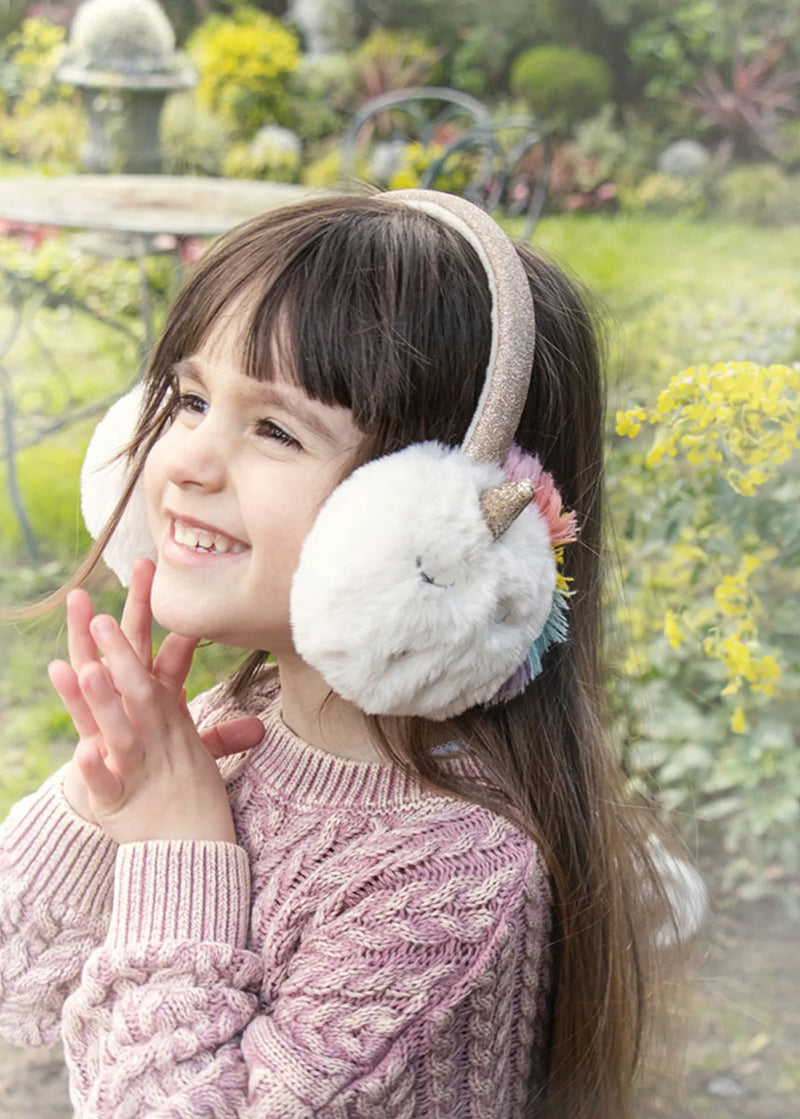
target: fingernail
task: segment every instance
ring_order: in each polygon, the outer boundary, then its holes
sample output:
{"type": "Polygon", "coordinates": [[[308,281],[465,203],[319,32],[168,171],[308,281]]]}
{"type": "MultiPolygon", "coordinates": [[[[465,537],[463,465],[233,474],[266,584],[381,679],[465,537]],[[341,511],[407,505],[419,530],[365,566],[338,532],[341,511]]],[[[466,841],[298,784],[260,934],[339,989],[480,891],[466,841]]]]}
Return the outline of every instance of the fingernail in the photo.
{"type": "Polygon", "coordinates": [[[110,617],[101,615],[93,619],[92,629],[100,639],[109,639],[113,636],[115,629],[115,623],[110,617]]]}

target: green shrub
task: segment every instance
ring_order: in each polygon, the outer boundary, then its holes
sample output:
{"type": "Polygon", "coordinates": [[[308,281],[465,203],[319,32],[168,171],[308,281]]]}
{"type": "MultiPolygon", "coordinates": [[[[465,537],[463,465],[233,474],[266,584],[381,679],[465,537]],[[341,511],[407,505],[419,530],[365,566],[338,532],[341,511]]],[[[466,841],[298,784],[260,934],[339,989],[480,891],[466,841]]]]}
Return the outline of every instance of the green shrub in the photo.
{"type": "Polygon", "coordinates": [[[0,116],[0,154],[33,166],[39,172],[46,174],[65,174],[79,171],[80,151],[86,135],[86,116],[72,101],[61,101],[29,108],[24,112],[0,116]]]}
{"type": "MultiPolygon", "coordinates": [[[[430,165],[439,159],[443,154],[445,149],[442,145],[432,143],[426,146],[419,142],[410,142],[401,151],[399,165],[393,172],[387,185],[388,189],[411,189],[419,187],[421,178],[430,165]]],[[[475,157],[473,153],[461,152],[448,161],[431,185],[431,189],[455,193],[462,193],[475,172],[474,163],[475,157]]]]}
{"type": "Polygon", "coordinates": [[[731,171],[722,177],[718,185],[719,196],[723,212],[729,217],[761,224],[777,225],[800,221],[800,175],[788,176],[778,165],[764,163],[731,171]]]}
{"type": "Polygon", "coordinates": [[[441,76],[441,52],[411,32],[393,31],[379,29],[371,33],[360,45],[354,56],[356,79],[365,100],[392,90],[399,90],[417,85],[436,84],[441,76]]]}
{"type": "Polygon", "coordinates": [[[535,115],[560,134],[568,134],[578,122],[591,116],[610,98],[613,82],[612,74],[606,62],[600,57],[590,53],[559,46],[545,46],[534,48],[517,57],[511,69],[511,85],[514,93],[526,99],[535,115]]]}
{"type": "Polygon", "coordinates": [[[221,174],[225,157],[231,143],[231,132],[223,120],[200,105],[193,92],[175,93],[165,103],[160,122],[160,134],[165,172],[172,174],[215,176],[221,174]]]}
{"type": "Polygon", "coordinates": [[[223,173],[230,178],[259,179],[290,183],[296,181],[300,170],[301,154],[295,134],[276,126],[270,126],[260,131],[250,142],[237,144],[228,152],[223,165],[223,173]]]}
{"type": "Polygon", "coordinates": [[[708,189],[708,179],[704,175],[693,178],[678,177],[657,172],[646,176],[635,186],[625,187],[620,190],[621,207],[628,212],[667,216],[680,215],[692,219],[705,216],[709,209],[708,189]]]}
{"type": "Polygon", "coordinates": [[[341,54],[331,54],[315,57],[304,57],[289,80],[289,92],[292,126],[306,143],[312,143],[343,132],[347,126],[354,103],[356,81],[353,59],[341,54]]]}
{"type": "Polygon", "coordinates": [[[278,19],[251,8],[239,8],[231,17],[211,16],[191,35],[187,43],[187,50],[199,73],[198,98],[204,107],[219,115],[246,137],[250,137],[265,123],[291,124],[291,109],[288,90],[289,78],[298,66],[300,56],[297,39],[278,19]]]}
{"type": "Polygon", "coordinates": [[[24,21],[19,30],[9,35],[0,48],[0,108],[22,114],[38,107],[71,96],[72,91],[56,79],[56,71],[64,50],[65,31],[42,18],[29,18],[24,21]]]}

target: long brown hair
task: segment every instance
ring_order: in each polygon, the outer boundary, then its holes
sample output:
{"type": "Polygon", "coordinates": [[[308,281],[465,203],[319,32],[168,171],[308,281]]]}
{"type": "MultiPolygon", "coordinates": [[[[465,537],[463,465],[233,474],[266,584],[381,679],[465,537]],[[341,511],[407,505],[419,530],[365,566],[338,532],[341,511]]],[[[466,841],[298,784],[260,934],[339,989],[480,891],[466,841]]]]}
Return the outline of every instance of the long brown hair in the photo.
{"type": "MultiPolygon", "coordinates": [[[[547,652],[542,673],[516,700],[487,710],[473,709],[444,725],[417,719],[371,718],[375,740],[387,758],[435,786],[503,813],[534,837],[548,864],[554,891],[554,981],[549,1029],[549,1073],[545,1105],[531,1097],[530,1114],[565,1119],[626,1119],[650,990],[654,900],[664,895],[648,854],[649,821],[624,800],[620,770],[604,732],[601,615],[603,560],[603,456],[604,390],[597,339],[587,301],[557,267],[520,245],[536,309],[537,339],[530,392],[515,441],[538,455],[561,489],[566,508],[576,510],[581,535],[565,552],[565,574],[571,581],[568,640],[547,652]],[[479,786],[442,767],[430,746],[447,739],[458,740],[479,759],[487,780],[479,786]]],[[[290,375],[312,398],[350,408],[365,437],[360,462],[422,440],[461,443],[481,393],[490,346],[490,297],[484,271],[473,249],[456,233],[427,215],[374,198],[324,198],[263,216],[232,231],[212,248],[182,289],[149,366],[145,411],[130,450],[137,470],[173,415],[172,366],[198,347],[220,316],[244,306],[249,317],[242,334],[244,370],[259,379],[290,375]]],[[[231,694],[244,698],[266,655],[257,650],[230,681],[231,694]]],[[[113,520],[77,576],[96,563],[113,520]]]]}

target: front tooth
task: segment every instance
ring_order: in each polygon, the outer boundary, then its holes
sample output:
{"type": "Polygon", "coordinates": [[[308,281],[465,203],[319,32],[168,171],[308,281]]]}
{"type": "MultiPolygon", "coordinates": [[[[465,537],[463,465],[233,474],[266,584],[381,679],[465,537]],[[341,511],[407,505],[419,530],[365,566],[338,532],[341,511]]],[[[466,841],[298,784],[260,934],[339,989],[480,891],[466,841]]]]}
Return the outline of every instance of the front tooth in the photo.
{"type": "Polygon", "coordinates": [[[196,537],[198,546],[208,549],[215,543],[216,537],[213,533],[203,530],[197,530],[196,537]]]}

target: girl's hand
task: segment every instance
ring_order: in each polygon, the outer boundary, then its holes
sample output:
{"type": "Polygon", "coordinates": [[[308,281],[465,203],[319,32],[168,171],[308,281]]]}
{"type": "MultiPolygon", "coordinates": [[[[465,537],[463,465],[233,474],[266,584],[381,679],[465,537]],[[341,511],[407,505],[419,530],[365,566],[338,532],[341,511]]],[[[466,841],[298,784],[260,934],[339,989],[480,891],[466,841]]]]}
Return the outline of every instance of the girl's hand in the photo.
{"type": "Polygon", "coordinates": [[[250,748],[263,738],[263,724],[256,718],[240,718],[197,733],[187,709],[183,685],[198,641],[170,634],[152,663],[150,597],[154,566],[147,560],[136,566],[120,627],[110,618],[94,619],[90,597],[81,591],[71,592],[67,605],[71,665],[58,661],[50,666],[50,677],[81,736],[64,783],[65,796],[76,812],[103,827],[118,842],[152,838],[200,838],[236,840],[223,780],[213,759],[250,748]]]}

